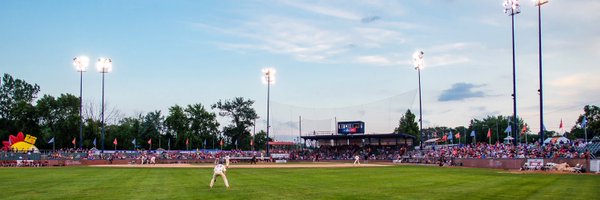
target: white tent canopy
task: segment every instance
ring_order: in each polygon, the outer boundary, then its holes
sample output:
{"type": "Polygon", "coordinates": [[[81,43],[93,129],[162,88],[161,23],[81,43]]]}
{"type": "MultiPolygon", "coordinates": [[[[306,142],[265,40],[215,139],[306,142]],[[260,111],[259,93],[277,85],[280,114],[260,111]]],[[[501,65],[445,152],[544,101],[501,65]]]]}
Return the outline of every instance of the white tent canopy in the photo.
{"type": "Polygon", "coordinates": [[[433,139],[429,139],[424,142],[425,143],[434,143],[439,142],[437,141],[441,138],[431,138],[433,139]]]}
{"type": "Polygon", "coordinates": [[[570,142],[571,141],[567,138],[562,136],[558,137],[556,137],[546,138],[548,139],[544,140],[544,144],[552,143],[554,144],[565,143],[565,144],[570,142]]]}

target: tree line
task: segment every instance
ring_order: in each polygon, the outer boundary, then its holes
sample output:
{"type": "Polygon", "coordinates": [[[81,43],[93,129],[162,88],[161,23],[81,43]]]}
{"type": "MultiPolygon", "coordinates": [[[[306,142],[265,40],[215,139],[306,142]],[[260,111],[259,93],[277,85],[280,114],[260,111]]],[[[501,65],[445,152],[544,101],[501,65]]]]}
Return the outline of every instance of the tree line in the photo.
{"type": "MultiPolygon", "coordinates": [[[[253,107],[254,101],[240,97],[226,100],[220,100],[216,103],[208,106],[198,103],[185,106],[175,105],[170,107],[165,115],[159,110],[127,117],[120,117],[117,110],[109,110],[105,121],[110,122],[105,125],[105,149],[114,149],[113,141],[117,139],[117,149],[193,149],[200,148],[212,149],[219,148],[228,149],[257,150],[266,149],[267,135],[263,130],[253,136],[249,131],[259,117],[253,107]],[[229,123],[219,130],[220,125],[216,115],[230,119],[229,123]],[[208,109],[219,111],[214,112],[208,109]]],[[[5,73],[1,79],[0,92],[0,140],[7,140],[9,135],[15,135],[19,132],[36,136],[38,140],[35,145],[41,149],[51,149],[53,144],[47,142],[53,138],[57,148],[79,147],[79,115],[80,101],[79,97],[66,93],[56,97],[49,95],[37,96],[40,91],[40,85],[31,84],[21,79],[16,79],[5,73]],[[76,145],[72,144],[75,139],[76,145]]],[[[471,119],[469,126],[447,127],[441,126],[424,128],[425,139],[440,137],[450,132],[460,134],[461,143],[485,142],[502,142],[506,134],[507,127],[511,125],[511,117],[499,115],[478,119],[471,119]],[[492,138],[487,137],[488,131],[492,133],[492,138]],[[471,137],[471,132],[475,132],[475,137],[471,137]]],[[[592,105],[587,105],[583,107],[584,113],[577,118],[576,123],[565,135],[570,139],[584,138],[584,130],[582,124],[585,116],[588,139],[600,135],[600,107],[592,105]]],[[[81,144],[84,148],[101,147],[101,120],[93,104],[87,102],[83,112],[83,140],[81,144]]],[[[417,145],[421,138],[416,116],[408,109],[400,120],[395,132],[417,136],[417,145]]],[[[518,118],[520,136],[530,142],[536,141],[540,138],[536,133],[532,133],[529,126],[522,119],[518,118]]],[[[550,136],[563,134],[545,130],[545,135],[550,136]]],[[[455,144],[459,141],[454,138],[455,144]]]]}
{"type": "MultiPolygon", "coordinates": [[[[208,106],[198,103],[185,106],[175,105],[168,108],[168,113],[164,114],[159,110],[127,117],[120,117],[117,110],[105,111],[105,132],[104,147],[109,150],[115,148],[113,142],[117,141],[116,149],[155,149],[159,148],[168,149],[213,149],[220,148],[227,149],[258,150],[265,149],[267,139],[264,130],[252,136],[249,131],[258,117],[253,107],[254,101],[240,97],[227,100],[220,100],[215,104],[208,106]],[[220,125],[217,119],[217,114],[208,109],[219,110],[218,115],[230,119],[230,123],[219,130],[220,125]]],[[[80,102],[79,97],[66,93],[56,97],[49,95],[37,96],[40,91],[40,86],[36,84],[31,84],[21,79],[16,79],[8,74],[4,74],[0,87],[0,140],[7,140],[9,135],[15,135],[19,132],[37,137],[36,146],[41,149],[51,149],[53,145],[49,141],[54,137],[54,145],[58,148],[72,148],[81,146],[88,149],[94,147],[101,149],[101,120],[92,103],[87,103],[82,115],[83,127],[83,141],[80,145],[79,133],[80,115],[79,116],[80,102]]]]}
{"type": "MultiPolygon", "coordinates": [[[[512,126],[512,116],[505,116],[499,115],[497,116],[488,116],[482,119],[471,119],[470,124],[466,126],[451,127],[441,126],[429,127],[423,129],[424,140],[435,138],[443,138],[444,134],[448,137],[449,133],[452,133],[453,141],[447,140],[446,143],[453,143],[458,144],[459,142],[455,135],[459,133],[460,139],[460,143],[475,143],[479,142],[488,143],[504,142],[504,138],[508,136],[508,132],[512,132],[510,137],[514,137],[515,130],[507,127],[512,126]],[[491,137],[487,137],[489,131],[491,137]]],[[[555,131],[544,130],[546,138],[556,136],[564,136],[572,140],[578,138],[585,138],[584,132],[584,128],[586,128],[588,141],[596,136],[600,136],[600,107],[593,105],[586,105],[583,109],[584,113],[577,117],[575,125],[569,129],[565,127],[565,133],[559,133],[555,131]],[[584,117],[586,120],[586,124],[583,124],[584,117]]],[[[399,125],[395,129],[395,133],[403,133],[415,136],[418,145],[421,137],[418,124],[415,115],[408,109],[399,121],[399,125]]],[[[518,131],[519,135],[517,139],[523,142],[532,142],[539,141],[540,137],[537,133],[532,132],[528,124],[522,118],[518,117],[518,131]]]]}

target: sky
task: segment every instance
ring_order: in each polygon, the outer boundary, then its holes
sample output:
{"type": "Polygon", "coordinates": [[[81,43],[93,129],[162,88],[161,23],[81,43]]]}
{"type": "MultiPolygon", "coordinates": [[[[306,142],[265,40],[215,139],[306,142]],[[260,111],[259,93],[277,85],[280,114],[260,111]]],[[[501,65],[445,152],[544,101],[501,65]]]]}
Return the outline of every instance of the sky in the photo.
{"type": "MultiPolygon", "coordinates": [[[[281,140],[289,140],[295,135],[299,116],[308,123],[326,119],[338,121],[361,120],[366,121],[367,133],[390,133],[407,108],[418,115],[419,108],[417,72],[412,63],[412,53],[418,50],[424,51],[424,66],[421,71],[423,126],[468,126],[471,119],[499,115],[513,115],[512,77],[511,17],[503,12],[502,0],[452,0],[393,1],[383,0],[353,1],[342,0],[320,1],[269,1],[265,0],[233,1],[159,1],[149,0],[115,1],[32,1],[2,0],[0,4],[0,71],[41,86],[40,98],[43,94],[57,96],[63,93],[79,94],[79,75],[72,64],[72,57],[84,55],[95,61],[98,57],[110,57],[113,61],[113,71],[105,75],[105,94],[108,107],[117,109],[124,117],[159,110],[166,115],[170,106],[200,103],[208,108],[217,101],[241,97],[256,101],[254,106],[259,116],[256,129],[264,129],[266,121],[267,86],[261,82],[262,69],[268,67],[276,69],[276,83],[270,87],[271,119],[273,126],[287,124],[288,128],[274,128],[272,136],[281,140]]],[[[584,106],[600,104],[600,69],[597,65],[600,54],[600,0],[553,0],[542,6],[544,116],[547,129],[558,131],[561,119],[568,131],[574,125],[584,106]]],[[[534,133],[539,132],[538,12],[532,1],[521,1],[521,13],[515,16],[517,111],[534,133]]],[[[92,62],[83,76],[83,100],[100,105],[102,78],[92,62]]],[[[219,118],[223,125],[228,119],[219,118]]]]}

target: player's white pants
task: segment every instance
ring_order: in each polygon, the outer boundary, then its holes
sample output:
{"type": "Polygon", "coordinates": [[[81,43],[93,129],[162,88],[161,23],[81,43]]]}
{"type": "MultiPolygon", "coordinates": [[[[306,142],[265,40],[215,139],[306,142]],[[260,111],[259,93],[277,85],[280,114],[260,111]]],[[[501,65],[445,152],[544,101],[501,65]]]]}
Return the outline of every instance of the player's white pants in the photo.
{"type": "Polygon", "coordinates": [[[226,187],[229,187],[228,180],[225,174],[221,172],[215,172],[213,175],[213,176],[210,183],[210,185],[211,189],[216,181],[216,176],[221,176],[224,182],[226,187]]]}
{"type": "Polygon", "coordinates": [[[353,165],[358,164],[360,165],[360,161],[357,159],[356,158],[353,164],[353,165]]]}

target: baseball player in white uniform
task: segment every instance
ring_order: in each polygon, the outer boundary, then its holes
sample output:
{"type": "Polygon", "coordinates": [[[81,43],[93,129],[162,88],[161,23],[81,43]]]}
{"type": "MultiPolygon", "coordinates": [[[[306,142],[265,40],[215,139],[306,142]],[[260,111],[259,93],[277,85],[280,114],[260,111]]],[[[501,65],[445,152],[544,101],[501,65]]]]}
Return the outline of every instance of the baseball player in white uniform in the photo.
{"type": "Polygon", "coordinates": [[[359,162],[360,157],[357,155],[354,156],[354,161],[353,165],[357,165],[356,164],[360,165],[360,160],[359,162]]]}
{"type": "Polygon", "coordinates": [[[229,167],[230,161],[230,157],[231,156],[227,155],[225,157],[225,166],[228,167],[229,167]]]}
{"type": "Polygon", "coordinates": [[[210,183],[210,187],[211,189],[216,181],[216,177],[219,176],[221,176],[223,180],[226,187],[229,188],[228,180],[225,173],[226,173],[226,166],[223,165],[223,161],[221,160],[220,159],[214,168],[214,172],[210,183]]]}

